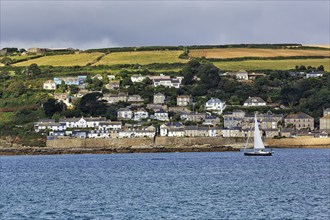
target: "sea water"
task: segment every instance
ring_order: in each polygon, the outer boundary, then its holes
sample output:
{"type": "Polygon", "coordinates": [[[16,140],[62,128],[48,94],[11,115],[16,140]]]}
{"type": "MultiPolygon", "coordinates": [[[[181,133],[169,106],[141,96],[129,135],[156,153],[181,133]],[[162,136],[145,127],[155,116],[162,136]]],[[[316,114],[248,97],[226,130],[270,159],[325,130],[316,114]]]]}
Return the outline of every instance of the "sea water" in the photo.
{"type": "Polygon", "coordinates": [[[60,155],[38,156],[0,156],[0,178],[1,183],[0,200],[0,219],[162,219],[330,219],[330,149],[276,149],[273,157],[244,157],[242,152],[190,153],[113,154],[105,155],[60,155]]]}

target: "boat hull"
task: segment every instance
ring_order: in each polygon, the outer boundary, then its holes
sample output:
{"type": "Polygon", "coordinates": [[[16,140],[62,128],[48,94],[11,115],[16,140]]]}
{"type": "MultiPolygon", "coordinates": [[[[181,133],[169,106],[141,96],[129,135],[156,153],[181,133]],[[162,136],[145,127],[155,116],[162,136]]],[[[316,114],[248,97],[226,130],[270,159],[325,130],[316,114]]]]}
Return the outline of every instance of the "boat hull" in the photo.
{"type": "Polygon", "coordinates": [[[272,152],[244,152],[244,155],[247,156],[272,156],[272,152]]]}

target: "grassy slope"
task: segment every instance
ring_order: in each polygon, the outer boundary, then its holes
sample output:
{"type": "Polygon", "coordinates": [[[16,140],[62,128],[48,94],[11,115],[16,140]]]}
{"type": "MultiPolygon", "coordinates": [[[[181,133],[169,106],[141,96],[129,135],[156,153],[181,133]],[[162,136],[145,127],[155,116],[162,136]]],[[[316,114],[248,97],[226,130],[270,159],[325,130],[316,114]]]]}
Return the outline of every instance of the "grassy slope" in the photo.
{"type": "Polygon", "coordinates": [[[274,70],[281,70],[294,69],[296,65],[300,66],[300,65],[317,67],[321,65],[323,65],[326,71],[330,71],[330,58],[326,58],[324,59],[299,59],[277,60],[258,60],[238,61],[218,62],[214,62],[215,65],[219,68],[223,70],[228,70],[237,71],[242,69],[247,70],[269,69],[274,70]]]}
{"type": "MultiPolygon", "coordinates": [[[[279,49],[266,49],[244,48],[225,48],[221,49],[210,49],[190,50],[190,56],[206,56],[216,58],[228,58],[252,56],[268,57],[281,56],[330,56],[330,50],[309,50],[279,49]]],[[[105,65],[128,64],[135,64],[137,63],[143,65],[153,63],[162,63],[187,62],[188,60],[177,58],[183,51],[177,50],[175,51],[145,51],[123,52],[115,52],[107,55],[93,65],[105,65]]],[[[293,69],[296,65],[313,66],[317,67],[323,65],[327,71],[330,71],[330,58],[324,59],[299,59],[277,60],[259,60],[237,61],[217,62],[213,63],[221,69],[234,71],[242,69],[248,70],[267,69],[282,70],[289,69],[293,69]]],[[[94,61],[98,57],[102,55],[102,53],[82,53],[80,54],[60,55],[48,56],[21,62],[14,64],[14,66],[27,66],[34,62],[40,65],[67,66],[71,66],[78,65],[83,66],[94,61]]],[[[161,72],[163,70],[158,69],[157,72],[161,72]]],[[[178,69],[173,69],[173,71],[178,71],[178,69]]],[[[93,72],[98,73],[98,71],[93,70],[93,72]]],[[[113,73],[117,71],[109,71],[113,73]]]]}
{"type": "Polygon", "coordinates": [[[207,49],[191,50],[189,54],[191,58],[192,57],[196,57],[217,58],[228,58],[251,57],[272,57],[285,56],[283,57],[290,56],[330,56],[330,50],[318,50],[286,49],[269,49],[247,48],[219,48],[217,49],[207,49]]]}
{"type": "Polygon", "coordinates": [[[16,66],[28,66],[33,63],[35,63],[39,65],[43,65],[62,66],[73,66],[77,65],[80,66],[84,66],[92,62],[97,58],[103,54],[101,53],[82,53],[80,54],[76,54],[60,55],[46,56],[39,58],[23,62],[20,62],[13,65],[16,66]]]}
{"type": "Polygon", "coordinates": [[[106,65],[127,64],[135,64],[137,63],[142,65],[154,63],[165,63],[186,62],[189,60],[179,59],[178,56],[183,52],[181,51],[136,51],[134,52],[117,52],[111,53],[104,57],[98,62],[93,65],[106,65]]]}

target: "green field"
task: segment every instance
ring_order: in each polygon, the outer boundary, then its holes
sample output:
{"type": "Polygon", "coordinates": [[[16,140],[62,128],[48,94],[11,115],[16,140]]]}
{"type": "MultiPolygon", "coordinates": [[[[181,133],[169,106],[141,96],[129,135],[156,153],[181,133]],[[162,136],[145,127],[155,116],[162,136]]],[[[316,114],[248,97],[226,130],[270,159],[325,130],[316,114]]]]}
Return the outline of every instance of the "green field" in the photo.
{"type": "Polygon", "coordinates": [[[215,62],[214,63],[218,68],[222,70],[226,70],[237,71],[242,69],[247,70],[260,70],[264,69],[277,70],[283,70],[294,69],[296,65],[300,66],[300,65],[317,67],[321,65],[323,65],[326,71],[330,71],[330,58],[326,58],[324,59],[297,59],[275,60],[257,60],[237,61],[215,62]]]}
{"type": "Polygon", "coordinates": [[[40,58],[34,59],[28,61],[20,62],[13,65],[16,66],[28,66],[33,63],[35,63],[41,66],[42,65],[63,66],[85,66],[89,63],[90,63],[94,62],[97,58],[103,55],[102,53],[81,53],[79,54],[73,54],[59,55],[45,56],[40,58]]]}
{"type": "Polygon", "coordinates": [[[176,51],[145,51],[123,52],[117,52],[111,53],[102,58],[99,62],[98,62],[93,65],[106,65],[127,64],[139,64],[144,65],[154,63],[174,63],[179,62],[183,63],[189,61],[184,59],[179,59],[178,56],[183,52],[178,50],[176,51]]]}

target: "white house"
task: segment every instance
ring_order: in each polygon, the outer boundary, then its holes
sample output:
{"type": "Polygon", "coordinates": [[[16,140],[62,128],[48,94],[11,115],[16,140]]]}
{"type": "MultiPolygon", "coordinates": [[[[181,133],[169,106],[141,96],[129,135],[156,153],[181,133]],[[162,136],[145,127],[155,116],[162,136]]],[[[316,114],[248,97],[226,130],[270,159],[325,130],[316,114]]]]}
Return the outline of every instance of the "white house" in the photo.
{"type": "Polygon", "coordinates": [[[175,78],[171,78],[167,79],[153,79],[153,83],[154,87],[161,86],[172,88],[170,87],[179,88],[180,88],[180,84],[181,84],[179,79],[175,78]]]}
{"type": "Polygon", "coordinates": [[[219,114],[223,114],[222,113],[226,107],[226,106],[225,102],[224,102],[217,98],[212,98],[206,102],[205,107],[207,111],[210,111],[215,112],[219,114]]]}
{"type": "Polygon", "coordinates": [[[120,130],[122,127],[122,122],[120,121],[107,121],[103,122],[100,122],[98,128],[100,130],[106,131],[109,130],[120,130]]]}
{"type": "Polygon", "coordinates": [[[137,75],[133,75],[131,76],[131,80],[133,83],[140,82],[142,82],[145,78],[146,80],[146,76],[142,76],[141,74],[137,75]]]}
{"type": "Polygon", "coordinates": [[[117,113],[118,118],[121,119],[132,119],[133,115],[133,113],[130,109],[126,108],[120,108],[117,113]]]}
{"type": "Polygon", "coordinates": [[[306,78],[318,78],[323,77],[323,73],[321,72],[311,72],[313,73],[308,73],[306,74],[306,78]]]}
{"type": "Polygon", "coordinates": [[[184,128],[170,128],[169,127],[167,136],[170,137],[183,137],[185,136],[185,132],[184,128]]]}
{"type": "Polygon", "coordinates": [[[257,106],[266,106],[266,102],[262,99],[259,97],[249,97],[244,103],[243,105],[248,107],[257,106]]]}
{"type": "Polygon", "coordinates": [[[115,76],[113,75],[107,75],[108,80],[111,81],[115,79],[115,76]]]}
{"type": "Polygon", "coordinates": [[[142,108],[143,109],[139,109],[135,111],[134,112],[134,116],[133,120],[135,121],[139,121],[145,119],[147,119],[149,116],[148,112],[144,109],[142,108]]]}
{"type": "Polygon", "coordinates": [[[56,90],[56,84],[53,80],[49,80],[43,83],[43,89],[48,90],[56,90]]]}
{"type": "Polygon", "coordinates": [[[249,79],[248,74],[246,71],[242,70],[236,73],[236,79],[239,80],[248,80],[249,79]]]}
{"type": "Polygon", "coordinates": [[[162,109],[159,110],[154,113],[154,115],[157,120],[164,121],[168,121],[169,119],[168,113],[162,109]]]}
{"type": "Polygon", "coordinates": [[[106,118],[104,117],[85,117],[87,118],[82,117],[80,118],[60,118],[59,121],[60,123],[64,123],[67,128],[94,128],[98,127],[101,122],[106,122],[106,118]]]}
{"type": "Polygon", "coordinates": [[[185,135],[184,128],[183,124],[179,122],[169,122],[165,124],[162,124],[160,127],[160,136],[164,137],[165,136],[179,137],[183,137],[185,135]]]}
{"type": "Polygon", "coordinates": [[[96,78],[100,80],[103,80],[103,76],[101,74],[97,74],[93,76],[92,75],[91,79],[95,79],[96,78]]]}

